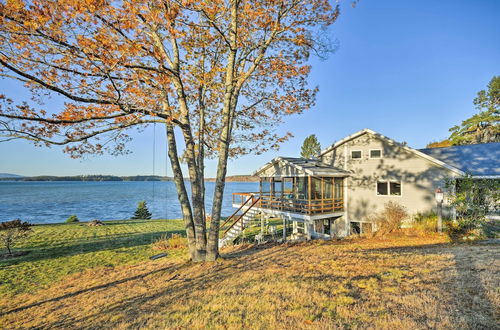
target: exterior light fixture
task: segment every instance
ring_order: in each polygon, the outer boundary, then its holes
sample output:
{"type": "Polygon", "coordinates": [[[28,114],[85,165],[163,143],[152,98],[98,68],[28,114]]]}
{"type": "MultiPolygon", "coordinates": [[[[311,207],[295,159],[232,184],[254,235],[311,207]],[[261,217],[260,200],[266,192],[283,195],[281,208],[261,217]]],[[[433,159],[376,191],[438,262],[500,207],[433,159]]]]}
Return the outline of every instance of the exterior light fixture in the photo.
{"type": "Polygon", "coordinates": [[[443,202],[444,198],[444,194],[441,188],[437,188],[435,192],[435,198],[437,202],[438,204],[439,202],[439,204],[443,202]]]}

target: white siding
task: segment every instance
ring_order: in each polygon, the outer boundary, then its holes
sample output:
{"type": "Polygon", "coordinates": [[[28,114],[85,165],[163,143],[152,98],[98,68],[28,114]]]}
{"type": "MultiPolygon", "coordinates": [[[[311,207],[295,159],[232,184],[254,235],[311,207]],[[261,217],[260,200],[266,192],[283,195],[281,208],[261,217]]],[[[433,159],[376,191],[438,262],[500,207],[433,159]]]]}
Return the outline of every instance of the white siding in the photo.
{"type": "Polygon", "coordinates": [[[349,221],[369,221],[369,216],[375,212],[381,210],[388,201],[393,201],[405,206],[410,214],[429,211],[435,209],[436,205],[434,197],[434,192],[437,187],[445,188],[445,179],[454,176],[452,172],[398,146],[381,139],[368,133],[362,135],[343,144],[323,155],[322,161],[352,172],[351,176],[347,180],[347,217],[349,221]],[[402,196],[380,196],[376,194],[376,181],[392,181],[401,181],[402,196]],[[383,152],[381,158],[375,159],[370,159],[369,154],[372,149],[379,149],[383,152]],[[351,150],[362,150],[362,159],[351,159],[351,150]]]}

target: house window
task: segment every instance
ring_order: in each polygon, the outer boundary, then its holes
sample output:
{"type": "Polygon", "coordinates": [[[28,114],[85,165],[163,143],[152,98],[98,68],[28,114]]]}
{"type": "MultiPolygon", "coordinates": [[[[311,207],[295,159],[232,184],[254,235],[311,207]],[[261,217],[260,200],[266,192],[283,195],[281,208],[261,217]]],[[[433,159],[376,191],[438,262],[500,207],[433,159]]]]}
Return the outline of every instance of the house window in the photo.
{"type": "Polygon", "coordinates": [[[386,182],[377,182],[377,195],[388,195],[388,183],[386,182]]]}
{"type": "Polygon", "coordinates": [[[362,157],[362,151],[351,151],[351,158],[354,159],[361,159],[362,157]]]}
{"type": "Polygon", "coordinates": [[[372,233],[373,232],[373,228],[372,223],[362,223],[361,226],[361,232],[364,234],[368,233],[372,233]]]}
{"type": "Polygon", "coordinates": [[[357,235],[361,234],[361,227],[359,222],[350,222],[350,234],[353,235],[357,235]]]}
{"type": "Polygon", "coordinates": [[[350,233],[351,235],[355,235],[371,233],[373,232],[373,228],[372,223],[352,222],[350,222],[350,233]]]}
{"type": "Polygon", "coordinates": [[[401,183],[399,182],[390,182],[390,193],[391,195],[400,196],[401,194],[401,183]]]}
{"type": "Polygon", "coordinates": [[[376,158],[381,158],[381,150],[379,149],[375,150],[370,150],[370,157],[371,159],[376,158]]]}
{"type": "Polygon", "coordinates": [[[397,196],[401,196],[401,182],[391,182],[383,181],[381,182],[377,182],[377,195],[388,196],[386,195],[397,196]]]}

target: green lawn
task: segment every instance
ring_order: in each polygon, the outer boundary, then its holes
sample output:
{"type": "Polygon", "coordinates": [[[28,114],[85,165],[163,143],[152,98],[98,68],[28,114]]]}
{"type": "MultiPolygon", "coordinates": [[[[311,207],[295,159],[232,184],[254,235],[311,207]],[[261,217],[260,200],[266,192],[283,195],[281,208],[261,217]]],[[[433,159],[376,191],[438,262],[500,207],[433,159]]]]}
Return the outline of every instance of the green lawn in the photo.
{"type": "MultiPolygon", "coordinates": [[[[33,226],[33,232],[30,237],[17,245],[15,251],[31,251],[24,256],[0,260],[0,296],[10,295],[25,292],[33,292],[46,287],[69,274],[80,272],[87,269],[99,267],[113,267],[119,265],[135,263],[146,260],[151,256],[160,252],[152,249],[151,243],[165,234],[184,233],[182,220],[123,220],[119,221],[105,221],[105,226],[89,227],[84,223],[39,225],[33,226]]],[[[168,255],[172,256],[181,255],[183,251],[171,250],[168,255]]]]}
{"type": "MultiPolygon", "coordinates": [[[[90,269],[104,267],[114,267],[119,265],[132,264],[147,260],[150,256],[163,252],[152,249],[152,243],[163,235],[169,236],[175,233],[185,234],[183,220],[117,220],[115,221],[105,221],[105,226],[90,227],[85,223],[33,225],[33,232],[29,237],[15,246],[15,252],[30,251],[28,255],[5,259],[0,259],[0,296],[12,295],[20,293],[32,292],[49,287],[53,283],[68,275],[90,269]]],[[[253,241],[254,236],[260,232],[260,222],[256,221],[251,228],[246,228],[243,240],[248,241],[253,241]]],[[[168,250],[169,257],[179,257],[186,254],[184,250],[168,250]]],[[[277,237],[281,237],[282,221],[274,219],[268,223],[277,226],[278,232],[277,237]]]]}

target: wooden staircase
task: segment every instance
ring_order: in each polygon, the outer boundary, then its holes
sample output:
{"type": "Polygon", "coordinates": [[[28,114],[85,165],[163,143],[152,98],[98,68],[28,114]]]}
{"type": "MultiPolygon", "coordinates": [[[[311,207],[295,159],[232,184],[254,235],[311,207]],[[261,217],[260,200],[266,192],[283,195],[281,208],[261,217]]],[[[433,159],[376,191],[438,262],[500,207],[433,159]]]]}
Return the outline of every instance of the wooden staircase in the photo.
{"type": "Polygon", "coordinates": [[[229,226],[223,233],[222,238],[219,239],[219,247],[223,247],[234,241],[250,224],[260,212],[260,211],[253,207],[260,201],[260,197],[251,196],[220,226],[223,228],[229,224],[229,226]],[[238,214],[241,210],[242,214],[238,214]]]}

